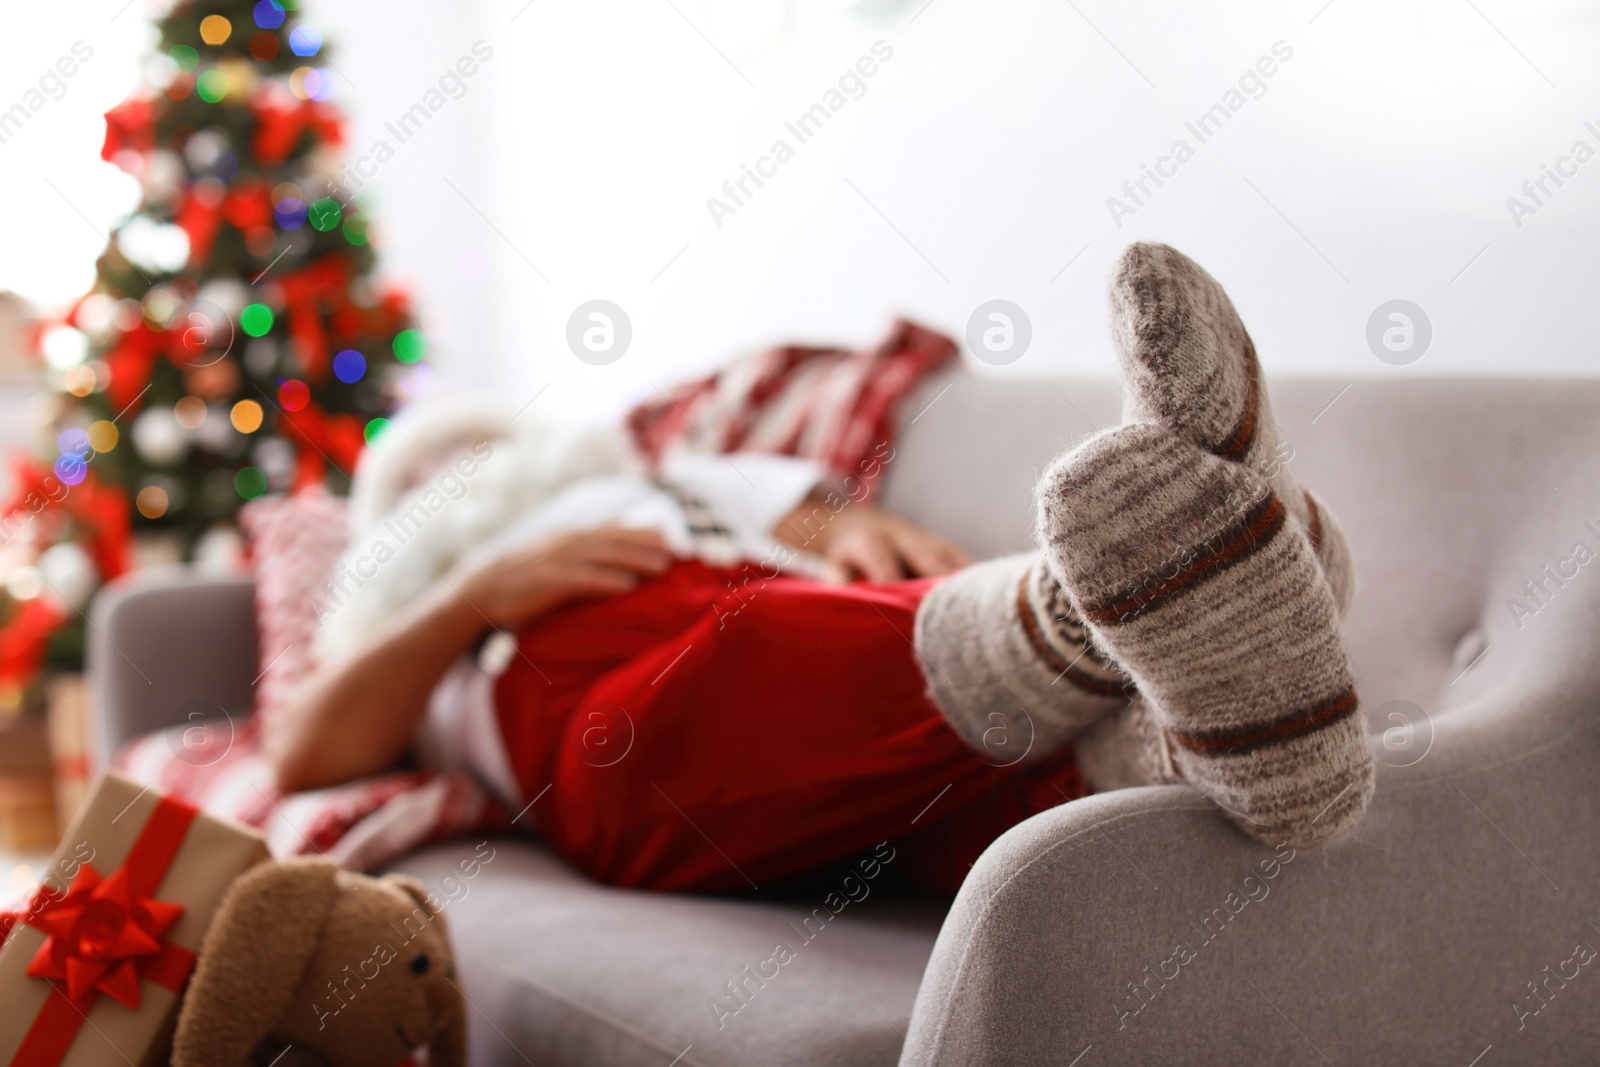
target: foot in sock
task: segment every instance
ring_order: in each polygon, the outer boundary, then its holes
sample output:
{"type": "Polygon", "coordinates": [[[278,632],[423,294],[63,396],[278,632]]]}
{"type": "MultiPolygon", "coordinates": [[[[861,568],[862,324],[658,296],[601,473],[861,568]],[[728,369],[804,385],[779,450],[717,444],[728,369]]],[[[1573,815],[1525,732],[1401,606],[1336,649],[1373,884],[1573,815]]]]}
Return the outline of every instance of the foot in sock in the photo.
{"type": "Polygon", "coordinates": [[[1343,535],[1327,510],[1297,483],[1287,467],[1283,444],[1270,409],[1253,343],[1222,286],[1195,262],[1169,246],[1139,243],[1127,248],[1113,273],[1110,295],[1112,332],[1124,381],[1124,422],[1156,423],[1207,452],[1246,465],[1266,479],[1311,543],[1342,612],[1348,605],[1354,577],[1343,535]]]}
{"type": "Polygon", "coordinates": [[[979,563],[945,579],[924,598],[916,617],[914,641],[931,696],[957,734],[997,766],[1047,757],[1095,722],[1127,705],[1132,686],[1127,677],[1100,652],[1073,611],[1039,551],[979,563]]]}
{"type": "Polygon", "coordinates": [[[1099,646],[1130,674],[1159,725],[1166,758],[1177,775],[1214,799],[1249,834],[1270,843],[1315,844],[1354,824],[1371,796],[1373,769],[1338,628],[1338,606],[1310,546],[1267,481],[1244,466],[1204,451],[1159,424],[1135,423],[1098,434],[1054,462],[1038,484],[1039,536],[1054,572],[1099,646]]]}
{"type": "MultiPolygon", "coordinates": [[[[1086,628],[1055,572],[1035,554],[982,563],[945,581],[928,596],[917,616],[916,641],[932,695],[957,733],[1000,764],[1046,755],[1073,740],[1087,779],[1100,789],[1183,779],[1162,710],[1134,688],[1134,680],[1091,626],[1086,628]]],[[[1259,473],[1279,495],[1306,551],[1316,560],[1339,611],[1348,603],[1352,574],[1343,537],[1326,511],[1296,484],[1284,465],[1252,344],[1222,288],[1192,261],[1165,246],[1135,245],[1125,254],[1112,282],[1114,331],[1126,381],[1128,418],[1166,425],[1179,439],[1259,473]]],[[[1359,783],[1339,803],[1354,802],[1354,815],[1342,807],[1311,815],[1311,837],[1327,837],[1362,811],[1371,785],[1359,783]]],[[[1304,821],[1305,815],[1268,796],[1269,811],[1258,821],[1247,798],[1235,819],[1265,837],[1276,822],[1304,821]]],[[[1272,778],[1272,760],[1257,758],[1252,776],[1272,778]]],[[[1225,807],[1231,803],[1225,788],[1210,790],[1225,807]]],[[[1331,644],[1343,664],[1335,629],[1331,644]]]]}

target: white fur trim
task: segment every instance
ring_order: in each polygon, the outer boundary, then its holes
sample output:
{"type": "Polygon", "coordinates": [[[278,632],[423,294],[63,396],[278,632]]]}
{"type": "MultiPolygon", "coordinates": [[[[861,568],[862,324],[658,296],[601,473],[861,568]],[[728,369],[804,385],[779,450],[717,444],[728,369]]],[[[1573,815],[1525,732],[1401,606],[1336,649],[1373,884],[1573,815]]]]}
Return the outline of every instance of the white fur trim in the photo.
{"type": "Polygon", "coordinates": [[[350,544],[333,573],[318,609],[317,653],[325,661],[351,653],[466,556],[505,531],[511,524],[573,483],[596,476],[639,471],[643,466],[622,428],[614,426],[567,427],[543,423],[528,413],[518,418],[495,404],[453,402],[418,405],[396,418],[359,465],[352,496],[350,544]],[[458,453],[470,462],[467,476],[437,464],[458,453]],[[405,526],[403,538],[394,520],[405,514],[426,515],[421,522],[405,526]]]}
{"type": "Polygon", "coordinates": [[[376,442],[361,455],[350,499],[350,530],[353,540],[372,530],[396,509],[416,469],[438,460],[450,445],[484,440],[497,441],[512,434],[512,413],[491,402],[453,399],[420,404],[398,414],[376,442]]]}

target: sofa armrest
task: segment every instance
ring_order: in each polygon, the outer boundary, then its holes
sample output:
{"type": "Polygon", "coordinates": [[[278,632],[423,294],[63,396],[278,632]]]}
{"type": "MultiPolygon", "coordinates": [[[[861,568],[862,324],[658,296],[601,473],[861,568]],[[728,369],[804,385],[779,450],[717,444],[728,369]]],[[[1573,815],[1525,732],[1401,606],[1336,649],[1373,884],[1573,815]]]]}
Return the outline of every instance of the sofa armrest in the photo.
{"type": "Polygon", "coordinates": [[[1586,1063],[1600,1038],[1592,988],[1566,1010],[1545,1011],[1529,990],[1575,958],[1593,960],[1594,928],[1594,886],[1600,883],[1600,805],[1592,786],[1600,735],[1593,722],[1600,672],[1582,646],[1600,631],[1600,596],[1585,606],[1568,592],[1569,627],[1516,665],[1512,649],[1503,658],[1543,680],[1490,691],[1435,719],[1427,759],[1405,766],[1380,764],[1375,801],[1357,830],[1318,851],[1275,850],[1234,830],[1211,804],[1186,785],[1110,791],[1043,812],[1001,836],[974,866],[939,934],[914,1010],[900,1067],[1003,1067],[1024,1063],[1091,1064],[1468,1063],[1493,1044],[1496,1064],[1586,1063]]]}
{"type": "Polygon", "coordinates": [[[187,568],[173,567],[131,575],[110,583],[94,601],[86,643],[86,668],[92,712],[96,718],[97,756],[103,766],[122,744],[135,737],[192,718],[209,720],[225,713],[237,719],[250,711],[258,668],[253,582],[250,578],[205,576],[187,568]]]}

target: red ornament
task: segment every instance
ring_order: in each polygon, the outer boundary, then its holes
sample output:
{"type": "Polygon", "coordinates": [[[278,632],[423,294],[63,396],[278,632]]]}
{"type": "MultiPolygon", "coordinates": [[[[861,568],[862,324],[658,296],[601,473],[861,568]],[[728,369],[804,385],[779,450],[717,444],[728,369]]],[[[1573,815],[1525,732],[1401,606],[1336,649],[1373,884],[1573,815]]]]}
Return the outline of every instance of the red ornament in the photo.
{"type": "Polygon", "coordinates": [[[183,915],[183,906],[134,895],[129,886],[126,868],[120,868],[104,880],[90,864],[81,867],[63,897],[45,897],[22,918],[26,924],[49,934],[25,971],[30,976],[64,982],[70,999],[80,1003],[90,991],[102,993],[133,1009],[140,1007],[139,964],[152,961],[162,952],[166,932],[183,915]]]}
{"type": "Polygon", "coordinates": [[[280,405],[287,411],[296,412],[305,408],[310,403],[310,391],[306,383],[297,379],[290,379],[281,383],[278,390],[278,397],[280,405]]]}

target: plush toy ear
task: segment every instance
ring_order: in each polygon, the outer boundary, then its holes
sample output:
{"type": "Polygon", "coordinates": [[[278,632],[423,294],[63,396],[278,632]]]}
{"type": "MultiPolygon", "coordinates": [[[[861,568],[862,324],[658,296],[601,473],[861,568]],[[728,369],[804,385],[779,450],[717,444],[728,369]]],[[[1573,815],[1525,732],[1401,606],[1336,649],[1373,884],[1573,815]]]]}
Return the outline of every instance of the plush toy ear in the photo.
{"type": "MultiPolygon", "coordinates": [[[[456,978],[451,977],[447,989],[449,1000],[443,1007],[441,1028],[428,1047],[429,1067],[466,1067],[466,1005],[456,978]]],[[[439,899],[419,881],[406,875],[389,874],[384,879],[399,888],[414,899],[431,914],[448,944],[448,928],[439,899]]]]}
{"type": "Polygon", "coordinates": [[[238,879],[227,891],[203,940],[198,960],[180,1011],[171,1062],[172,1067],[236,1067],[246,1064],[254,1047],[272,1031],[283,1015],[319,940],[336,889],[337,867],[321,859],[295,859],[261,864],[238,879]]]}
{"type": "Polygon", "coordinates": [[[393,873],[383,875],[382,880],[398,888],[419,903],[429,914],[434,922],[438,923],[441,931],[448,935],[448,926],[445,922],[443,914],[443,902],[420,881],[408,875],[393,873]]]}

